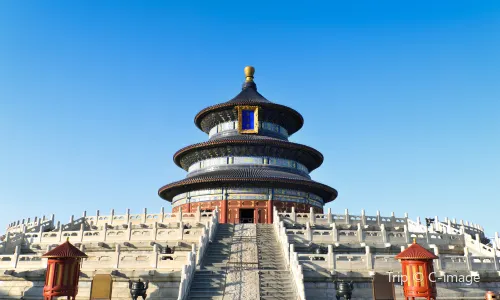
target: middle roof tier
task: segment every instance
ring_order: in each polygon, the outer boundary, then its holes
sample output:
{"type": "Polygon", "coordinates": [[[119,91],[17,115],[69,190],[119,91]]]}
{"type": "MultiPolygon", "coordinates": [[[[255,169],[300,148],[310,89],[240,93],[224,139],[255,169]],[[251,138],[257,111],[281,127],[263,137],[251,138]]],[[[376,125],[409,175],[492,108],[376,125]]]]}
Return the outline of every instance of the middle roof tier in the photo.
{"type": "Polygon", "coordinates": [[[174,162],[180,167],[187,171],[191,165],[197,162],[217,157],[234,156],[255,156],[281,158],[292,160],[298,162],[306,167],[310,172],[319,167],[323,161],[323,155],[315,149],[305,145],[290,142],[270,137],[249,135],[240,135],[223,138],[195,144],[182,148],[174,154],[174,162]]]}

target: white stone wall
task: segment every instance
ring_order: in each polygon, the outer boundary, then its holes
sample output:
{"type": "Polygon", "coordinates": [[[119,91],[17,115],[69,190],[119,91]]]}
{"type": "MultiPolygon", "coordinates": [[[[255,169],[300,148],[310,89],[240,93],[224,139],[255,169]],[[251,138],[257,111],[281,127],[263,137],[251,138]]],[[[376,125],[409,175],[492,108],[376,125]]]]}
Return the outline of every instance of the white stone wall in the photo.
{"type": "MultiPolygon", "coordinates": [[[[15,281],[0,281],[0,299],[19,299],[22,297],[25,299],[44,299],[42,297],[44,281],[32,281],[19,280],[15,281]]],[[[149,283],[148,294],[148,299],[161,299],[172,300],[177,299],[179,288],[179,281],[153,281],[149,283]]],[[[115,279],[113,283],[112,296],[113,300],[131,299],[127,281],[123,279],[115,279]]],[[[87,280],[79,281],[79,291],[76,299],[80,300],[88,300],[90,296],[91,286],[91,281],[87,280]]],[[[66,299],[66,297],[60,297],[54,299],[66,299]]]]}
{"type": "MultiPolygon", "coordinates": [[[[485,292],[490,290],[500,294],[500,283],[482,283],[470,285],[455,283],[438,283],[438,299],[452,299],[456,300],[461,299],[484,299],[485,292]]],[[[333,282],[305,282],[306,292],[306,297],[309,299],[314,299],[318,300],[325,299],[335,299],[335,288],[333,282]]],[[[372,284],[369,282],[354,283],[353,299],[362,300],[372,300],[372,284]]],[[[399,284],[395,284],[395,293],[396,299],[404,299],[403,290],[402,286],[399,284]]]]}

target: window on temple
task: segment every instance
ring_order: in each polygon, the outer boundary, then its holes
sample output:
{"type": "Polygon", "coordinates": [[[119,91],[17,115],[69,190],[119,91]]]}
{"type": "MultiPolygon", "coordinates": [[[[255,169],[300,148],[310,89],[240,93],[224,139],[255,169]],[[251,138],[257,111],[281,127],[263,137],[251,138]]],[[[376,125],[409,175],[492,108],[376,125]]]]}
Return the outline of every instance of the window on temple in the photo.
{"type": "Polygon", "coordinates": [[[259,126],[258,117],[258,106],[239,106],[235,108],[238,110],[238,129],[239,133],[258,133],[259,126]]]}

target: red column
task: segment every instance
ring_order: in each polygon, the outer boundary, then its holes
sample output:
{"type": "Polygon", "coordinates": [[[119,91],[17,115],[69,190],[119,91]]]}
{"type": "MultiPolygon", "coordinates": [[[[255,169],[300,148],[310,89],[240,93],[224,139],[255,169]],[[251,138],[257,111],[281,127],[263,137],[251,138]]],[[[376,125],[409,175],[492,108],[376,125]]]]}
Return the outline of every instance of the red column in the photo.
{"type": "Polygon", "coordinates": [[[267,224],[272,224],[273,220],[273,201],[272,199],[268,201],[267,206],[267,224]]]}
{"type": "Polygon", "coordinates": [[[222,200],[221,207],[221,215],[220,222],[223,223],[227,223],[227,217],[228,211],[227,213],[228,208],[227,199],[228,198],[224,197],[225,199],[222,200]]]}

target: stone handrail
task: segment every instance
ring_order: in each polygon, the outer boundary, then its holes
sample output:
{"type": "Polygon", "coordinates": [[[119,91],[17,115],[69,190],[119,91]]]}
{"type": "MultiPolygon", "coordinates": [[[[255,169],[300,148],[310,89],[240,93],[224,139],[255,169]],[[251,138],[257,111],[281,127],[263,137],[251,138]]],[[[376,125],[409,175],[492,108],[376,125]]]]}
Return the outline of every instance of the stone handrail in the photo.
{"type": "Polygon", "coordinates": [[[421,244],[429,245],[432,244],[440,246],[465,246],[463,235],[446,234],[433,232],[410,232],[406,226],[398,230],[386,229],[384,224],[380,225],[380,230],[366,229],[358,223],[355,229],[344,229],[334,223],[331,229],[313,229],[307,222],[305,228],[301,229],[290,229],[286,228],[285,231],[289,238],[294,241],[303,242],[342,244],[384,244],[385,246],[396,245],[407,245],[414,239],[421,244]]]}
{"type": "Polygon", "coordinates": [[[178,300],[183,300],[187,299],[189,291],[196,269],[197,261],[196,257],[196,253],[193,246],[193,251],[188,253],[187,262],[182,269],[181,276],[181,280],[179,289],[178,300]]]}
{"type": "Polygon", "coordinates": [[[74,231],[63,231],[61,226],[58,231],[30,233],[7,233],[5,241],[7,243],[16,235],[22,235],[22,241],[27,244],[50,244],[64,242],[68,237],[71,242],[98,242],[113,241],[117,242],[126,241],[142,241],[173,240],[193,242],[197,241],[207,226],[210,227],[212,220],[201,227],[193,227],[186,229],[182,228],[186,225],[182,222],[170,223],[155,223],[150,226],[144,228],[142,227],[134,228],[134,224],[130,223],[122,229],[109,229],[110,226],[105,223],[100,230],[85,230],[82,223],[80,230],[74,231]]]}
{"type": "MultiPolygon", "coordinates": [[[[151,251],[122,251],[118,245],[113,252],[92,251],[88,253],[88,257],[82,261],[82,270],[111,269],[180,269],[184,266],[186,255],[191,252],[182,251],[177,251],[172,254],[160,254],[156,244],[151,251]]],[[[25,271],[45,269],[47,264],[46,259],[41,258],[41,254],[21,254],[15,253],[11,255],[0,255],[0,269],[13,269],[25,271]]]]}
{"type": "MultiPolygon", "coordinates": [[[[440,222],[436,224],[435,228],[440,231],[463,237],[466,246],[469,250],[482,256],[500,256],[500,252],[495,247],[491,247],[480,242],[481,235],[480,234],[480,228],[477,228],[474,239],[468,232],[464,225],[459,229],[455,228],[454,226],[450,225],[450,220],[446,223],[440,222]]],[[[496,237],[498,234],[496,232],[496,237]]],[[[496,240],[494,242],[496,245],[496,240]]]]}
{"type": "Polygon", "coordinates": [[[184,300],[187,298],[191,284],[193,280],[197,265],[199,265],[205,253],[208,246],[208,243],[214,239],[218,224],[219,217],[219,213],[217,207],[214,212],[209,214],[210,221],[207,225],[204,232],[199,240],[198,249],[198,257],[193,244],[193,249],[191,253],[188,254],[187,263],[182,269],[180,286],[179,289],[178,300],[184,300]]]}
{"type": "Polygon", "coordinates": [[[218,223],[218,211],[217,208],[212,216],[209,224],[207,221],[207,225],[203,233],[199,238],[196,265],[200,265],[207,249],[208,247],[209,242],[213,241],[217,229],[218,223]]]}
{"type": "Polygon", "coordinates": [[[7,232],[12,232],[10,233],[19,232],[27,232],[38,231],[41,226],[46,227],[52,227],[54,226],[54,222],[55,216],[52,214],[50,219],[48,219],[44,216],[40,218],[36,217],[31,220],[31,218],[25,219],[10,223],[7,227],[7,232]]]}
{"type": "MultiPolygon", "coordinates": [[[[288,239],[304,244],[315,243],[328,244],[328,254],[299,253],[297,257],[299,262],[307,269],[325,268],[332,273],[336,270],[351,270],[355,269],[370,272],[376,270],[399,271],[400,265],[394,258],[395,254],[391,255],[372,254],[369,246],[365,246],[365,254],[333,253],[333,247],[341,244],[352,243],[359,243],[363,246],[368,244],[384,242],[388,246],[394,244],[404,248],[414,239],[425,247],[432,248],[439,259],[435,260],[435,267],[436,271],[454,272],[458,271],[477,272],[488,270],[500,273],[498,253],[494,258],[495,249],[479,242],[477,233],[475,240],[468,234],[429,232],[425,226],[423,232],[410,232],[407,227],[403,225],[403,230],[387,230],[383,223],[378,230],[365,230],[365,227],[358,224],[356,229],[342,229],[345,225],[339,226],[335,223],[331,225],[332,229],[312,229],[307,220],[303,229],[286,228],[284,221],[290,216],[287,212],[288,216],[281,214],[275,214],[275,226],[280,233],[287,235],[288,239]],[[453,255],[439,255],[439,249],[455,246],[463,247],[465,254],[461,256],[453,255]],[[475,249],[475,255],[470,254],[469,249],[475,249]]],[[[301,218],[308,218],[302,214],[301,218]]]]}
{"type": "MultiPolygon", "coordinates": [[[[161,254],[159,251],[159,245],[155,243],[152,248],[152,251],[121,251],[121,244],[115,244],[115,250],[106,252],[98,251],[90,251],[86,254],[90,257],[82,261],[82,270],[92,270],[106,268],[110,268],[114,269],[119,268],[126,269],[130,268],[159,269],[181,269],[185,263],[186,251],[176,251],[172,254],[161,254]]],[[[196,251],[203,255],[207,247],[210,236],[214,236],[218,220],[218,211],[215,211],[210,217],[210,221],[207,221],[204,227],[184,229],[180,221],[180,228],[175,228],[176,235],[162,236],[159,227],[154,225],[152,229],[132,229],[130,225],[123,239],[109,238],[105,241],[125,242],[123,241],[141,241],[143,237],[140,235],[134,238],[134,233],[151,232],[156,229],[156,235],[152,234],[148,236],[147,241],[159,241],[163,242],[168,241],[175,241],[182,235],[184,241],[193,242],[198,241],[198,245],[192,244],[194,255],[196,264],[196,251]],[[155,235],[158,240],[151,239],[155,235]]],[[[41,257],[41,252],[37,254],[20,254],[21,245],[16,245],[14,254],[4,255],[0,255],[0,269],[19,269],[25,271],[42,269],[46,267],[46,260],[41,257]]],[[[45,252],[49,251],[52,245],[56,242],[60,242],[61,234],[63,238],[69,237],[72,242],[78,241],[82,242],[91,241],[98,241],[91,239],[99,236],[90,235],[86,236],[85,233],[98,233],[103,231],[83,231],[84,234],[78,234],[82,231],[66,231],[42,233],[51,235],[55,233],[55,236],[49,236],[52,240],[45,240],[47,243],[45,252]]],[[[33,234],[25,234],[25,239],[44,239],[44,236],[33,236],[33,234]]],[[[117,233],[117,230],[110,230],[102,229],[107,233],[117,233]]]]}
{"type": "Polygon", "coordinates": [[[94,216],[87,216],[86,212],[84,212],[82,218],[84,218],[88,224],[98,226],[104,224],[113,225],[130,224],[128,223],[136,224],[140,223],[145,224],[152,224],[156,222],[160,223],[177,222],[202,222],[210,220],[215,213],[216,212],[201,212],[200,208],[198,207],[197,211],[192,213],[186,212],[182,212],[181,208],[179,212],[171,213],[165,213],[162,206],[160,213],[152,214],[147,212],[146,207],[141,214],[130,214],[130,210],[128,208],[125,214],[117,215],[113,209],[109,215],[100,215],[99,209],[94,216]]]}
{"type": "Polygon", "coordinates": [[[481,243],[478,234],[476,234],[476,239],[472,238],[473,237],[468,234],[464,234],[465,240],[465,244],[468,249],[479,255],[484,256],[488,256],[492,257],[494,256],[498,257],[500,256],[500,252],[495,249],[495,248],[481,243]]]}
{"type": "MultiPolygon", "coordinates": [[[[346,209],[344,214],[332,214],[330,209],[328,209],[327,213],[321,214],[314,213],[312,208],[309,213],[296,213],[294,208],[292,208],[291,212],[282,212],[278,213],[279,216],[294,223],[301,224],[309,222],[312,226],[318,224],[318,225],[335,223],[340,224],[348,224],[355,225],[359,223],[363,226],[368,225],[380,225],[384,224],[387,227],[395,227],[407,225],[412,232],[424,232],[427,227],[425,224],[422,224],[419,216],[415,222],[408,219],[408,214],[401,218],[396,217],[393,212],[390,217],[381,216],[379,210],[375,216],[367,216],[364,210],[361,211],[361,215],[351,215],[347,209],[346,209]]],[[[480,236],[484,234],[484,230],[480,225],[470,222],[461,220],[459,223],[454,219],[444,218],[444,222],[440,222],[436,215],[432,224],[431,232],[433,230],[438,231],[442,230],[442,225],[446,225],[457,230],[453,231],[443,232],[451,234],[454,232],[460,232],[460,229],[473,235],[479,232],[480,236]]]]}
{"type": "Polygon", "coordinates": [[[326,214],[320,214],[314,213],[313,208],[311,208],[309,213],[296,213],[294,207],[292,207],[291,212],[286,212],[278,213],[278,216],[297,224],[302,224],[309,223],[312,225],[328,225],[333,223],[340,224],[348,224],[355,225],[359,223],[363,226],[368,225],[384,225],[390,227],[401,227],[407,224],[407,213],[404,218],[396,218],[393,212],[391,217],[380,216],[380,212],[377,211],[377,216],[366,216],[363,209],[360,216],[354,215],[350,215],[348,210],[346,209],[344,214],[332,214],[329,208],[326,214]]]}
{"type": "MultiPolygon", "coordinates": [[[[324,254],[301,253],[297,254],[299,263],[303,265],[306,270],[312,270],[316,271],[322,269],[329,271],[332,275],[336,271],[359,271],[368,273],[373,271],[396,272],[401,272],[401,265],[395,258],[395,254],[371,254],[368,246],[365,250],[365,254],[335,253],[331,250],[330,244],[328,253],[324,254]]],[[[453,273],[462,271],[466,273],[475,272],[496,272],[500,276],[500,262],[498,258],[484,256],[473,256],[467,253],[463,256],[457,255],[439,255],[439,259],[435,261],[435,270],[447,273],[453,273]]]]}
{"type": "Polygon", "coordinates": [[[298,256],[294,249],[294,245],[288,242],[288,237],[285,230],[284,223],[280,220],[275,206],[273,209],[273,223],[275,230],[276,237],[283,251],[286,263],[292,274],[292,277],[295,284],[295,288],[299,299],[301,300],[305,300],[305,289],[303,275],[302,266],[299,262],[298,256]]]}

